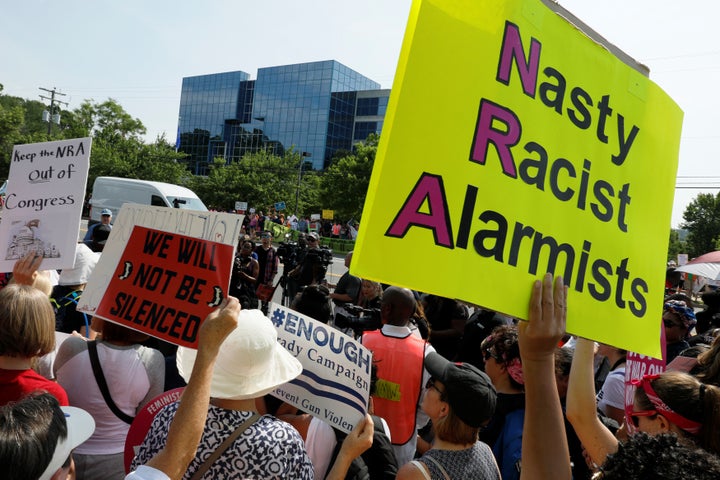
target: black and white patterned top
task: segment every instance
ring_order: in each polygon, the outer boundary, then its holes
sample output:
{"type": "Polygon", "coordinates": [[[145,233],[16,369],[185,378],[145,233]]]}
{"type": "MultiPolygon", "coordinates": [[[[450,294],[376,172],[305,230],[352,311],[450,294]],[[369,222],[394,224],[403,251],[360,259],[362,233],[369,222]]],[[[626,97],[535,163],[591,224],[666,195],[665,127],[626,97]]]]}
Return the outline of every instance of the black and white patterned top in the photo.
{"type": "MultiPolygon", "coordinates": [[[[264,415],[244,431],[226,451],[214,463],[202,478],[206,480],[217,479],[310,479],[314,478],[313,467],[305,449],[303,440],[292,426],[269,415],[264,415]]],[[[243,422],[251,416],[252,412],[222,409],[211,405],[208,411],[208,417],[195,459],[191,463],[183,478],[188,479],[229,435],[243,422]]],[[[156,416],[147,435],[132,463],[131,470],[146,463],[165,446],[170,424],[179,406],[177,402],[168,405],[156,416]]]]}
{"type": "Polygon", "coordinates": [[[431,449],[417,460],[423,464],[429,469],[431,479],[472,480],[500,480],[501,478],[499,470],[491,449],[485,443],[478,441],[470,448],[462,450],[451,450],[431,449]],[[440,464],[447,474],[447,478],[437,465],[440,464]]]}

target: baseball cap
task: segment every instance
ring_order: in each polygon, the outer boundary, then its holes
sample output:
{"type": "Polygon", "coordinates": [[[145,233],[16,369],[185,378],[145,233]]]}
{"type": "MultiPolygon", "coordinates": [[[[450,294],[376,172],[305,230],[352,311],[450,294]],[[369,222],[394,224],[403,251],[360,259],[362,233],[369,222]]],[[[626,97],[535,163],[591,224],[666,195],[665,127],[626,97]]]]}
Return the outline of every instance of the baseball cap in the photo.
{"type": "Polygon", "coordinates": [[[106,208],[101,211],[101,216],[112,216],[112,211],[109,209],[106,208]]]}
{"type": "Polygon", "coordinates": [[[65,419],[67,426],[67,438],[59,438],[50,462],[45,470],[39,478],[39,480],[49,480],[66,461],[72,450],[87,440],[93,433],[95,429],[95,421],[89,413],[81,409],[75,407],[63,406],[61,409],[65,415],[65,419]]]}
{"type": "Polygon", "coordinates": [[[457,417],[469,426],[477,428],[483,425],[494,414],[497,396],[496,391],[489,377],[473,365],[466,363],[454,363],[449,361],[435,352],[430,352],[425,358],[425,368],[432,377],[443,383],[448,403],[457,417]]]}

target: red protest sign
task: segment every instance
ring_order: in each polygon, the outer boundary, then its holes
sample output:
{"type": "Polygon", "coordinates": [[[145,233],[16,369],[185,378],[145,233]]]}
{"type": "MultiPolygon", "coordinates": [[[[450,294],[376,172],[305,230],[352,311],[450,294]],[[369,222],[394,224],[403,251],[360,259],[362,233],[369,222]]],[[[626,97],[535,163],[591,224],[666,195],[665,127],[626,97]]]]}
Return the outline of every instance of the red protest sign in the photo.
{"type": "Polygon", "coordinates": [[[233,246],[139,226],[135,226],[96,312],[96,316],[143,332],[174,344],[197,348],[197,333],[201,322],[212,310],[216,308],[227,294],[234,252],[233,246]]]}
{"type": "Polygon", "coordinates": [[[126,474],[130,472],[130,466],[136,452],[144,440],[156,416],[163,408],[171,403],[179,401],[182,393],[186,387],[180,387],[162,393],[151,400],[138,412],[129,429],[126,437],[124,453],[124,464],[126,474]]]}

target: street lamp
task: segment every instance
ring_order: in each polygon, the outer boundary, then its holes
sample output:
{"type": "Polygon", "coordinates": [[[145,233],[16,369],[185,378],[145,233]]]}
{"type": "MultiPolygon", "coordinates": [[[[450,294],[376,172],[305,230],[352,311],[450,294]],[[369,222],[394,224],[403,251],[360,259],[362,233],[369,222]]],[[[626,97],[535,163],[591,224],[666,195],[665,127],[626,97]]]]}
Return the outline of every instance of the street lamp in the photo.
{"type": "Polygon", "coordinates": [[[306,157],[311,157],[313,153],[303,151],[301,154],[301,159],[299,167],[298,180],[296,191],[295,206],[295,213],[294,211],[295,216],[298,216],[299,196],[300,189],[303,169],[306,161],[305,160],[306,157]]]}

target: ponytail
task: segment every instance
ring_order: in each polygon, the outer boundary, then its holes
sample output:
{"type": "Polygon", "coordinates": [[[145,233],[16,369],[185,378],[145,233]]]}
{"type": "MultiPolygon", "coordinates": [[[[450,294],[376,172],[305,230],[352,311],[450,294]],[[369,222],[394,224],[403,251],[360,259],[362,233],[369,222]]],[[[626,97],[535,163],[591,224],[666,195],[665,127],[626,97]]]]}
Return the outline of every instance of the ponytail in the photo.
{"type": "Polygon", "coordinates": [[[720,430],[720,388],[716,386],[710,385],[700,384],[699,391],[699,403],[702,413],[702,419],[703,427],[699,433],[698,438],[699,443],[702,448],[714,454],[720,454],[720,436],[718,433],[720,430]]]}

